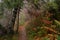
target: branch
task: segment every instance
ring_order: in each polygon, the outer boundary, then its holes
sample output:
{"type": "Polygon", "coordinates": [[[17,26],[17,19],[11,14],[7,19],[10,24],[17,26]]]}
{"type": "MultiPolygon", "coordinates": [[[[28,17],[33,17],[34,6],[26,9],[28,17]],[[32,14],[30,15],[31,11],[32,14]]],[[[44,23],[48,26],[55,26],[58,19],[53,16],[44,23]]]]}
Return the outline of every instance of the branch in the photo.
{"type": "Polygon", "coordinates": [[[43,28],[54,33],[59,34],[60,34],[60,33],[59,33],[55,30],[51,28],[44,26],[46,27],[41,27],[43,28]]]}

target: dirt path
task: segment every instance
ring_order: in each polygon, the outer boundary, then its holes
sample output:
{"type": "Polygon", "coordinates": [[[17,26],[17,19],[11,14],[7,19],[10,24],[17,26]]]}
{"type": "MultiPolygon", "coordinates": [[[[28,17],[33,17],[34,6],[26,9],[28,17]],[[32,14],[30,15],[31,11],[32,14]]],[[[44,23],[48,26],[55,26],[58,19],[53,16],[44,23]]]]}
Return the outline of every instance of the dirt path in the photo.
{"type": "Polygon", "coordinates": [[[26,25],[30,22],[28,21],[26,22],[25,23],[25,24],[21,26],[20,25],[18,31],[19,33],[19,34],[18,37],[19,35],[18,40],[27,40],[26,31],[25,26],[26,28],[26,25]]]}

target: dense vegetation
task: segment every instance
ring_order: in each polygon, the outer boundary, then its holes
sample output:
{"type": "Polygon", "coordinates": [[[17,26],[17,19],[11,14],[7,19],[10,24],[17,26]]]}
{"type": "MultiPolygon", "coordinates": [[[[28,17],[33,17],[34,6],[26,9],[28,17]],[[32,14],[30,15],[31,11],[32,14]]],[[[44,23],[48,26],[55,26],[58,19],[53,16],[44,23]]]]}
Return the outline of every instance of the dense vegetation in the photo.
{"type": "MultiPolygon", "coordinates": [[[[23,13],[29,14],[30,21],[26,26],[26,31],[28,39],[29,40],[57,40],[55,39],[60,40],[59,38],[60,34],[60,2],[59,4],[60,0],[50,0],[52,1],[48,0],[23,0],[25,1],[21,0],[2,0],[2,2],[0,4],[0,19],[3,19],[4,21],[4,18],[8,20],[6,21],[7,23],[6,22],[4,27],[2,23],[3,23],[5,22],[0,23],[0,35],[1,33],[0,37],[1,36],[4,38],[6,38],[2,36],[6,35],[5,36],[7,35],[6,39],[7,38],[9,37],[7,36],[9,36],[11,40],[11,37],[13,40],[12,36],[10,36],[10,34],[14,36],[17,34],[13,34],[17,32],[20,31],[19,30],[18,30],[20,26],[23,25],[24,25],[25,21],[26,23],[25,19],[25,16],[22,16],[26,14],[21,15],[21,11],[23,13]],[[16,28],[18,29],[16,31],[14,31],[15,26],[14,28],[14,26],[16,18],[17,18],[18,21],[16,22],[18,23],[16,28]],[[19,9],[26,10],[27,10],[27,12],[25,11],[23,12],[19,9]],[[21,17],[23,17],[19,20],[19,16],[21,17]],[[19,27],[19,21],[22,21],[20,23],[20,25],[19,27]]],[[[25,31],[22,32],[21,29],[22,31],[22,27],[20,30],[21,32],[19,32],[19,35],[20,36],[21,36],[20,33],[22,33],[25,31]]],[[[0,39],[3,40],[4,40],[4,39],[0,39]]],[[[9,39],[7,39],[8,40],[9,40],[9,39]]]]}

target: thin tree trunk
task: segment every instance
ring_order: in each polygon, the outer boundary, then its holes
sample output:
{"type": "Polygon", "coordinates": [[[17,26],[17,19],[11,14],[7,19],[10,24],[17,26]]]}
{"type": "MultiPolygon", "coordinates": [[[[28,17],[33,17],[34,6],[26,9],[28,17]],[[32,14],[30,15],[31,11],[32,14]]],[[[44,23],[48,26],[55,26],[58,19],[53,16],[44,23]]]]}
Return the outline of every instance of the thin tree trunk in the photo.
{"type": "Polygon", "coordinates": [[[18,8],[14,8],[13,15],[12,14],[12,19],[10,20],[11,22],[7,25],[9,32],[7,33],[13,33],[13,30],[14,26],[17,13],[18,8]]]}

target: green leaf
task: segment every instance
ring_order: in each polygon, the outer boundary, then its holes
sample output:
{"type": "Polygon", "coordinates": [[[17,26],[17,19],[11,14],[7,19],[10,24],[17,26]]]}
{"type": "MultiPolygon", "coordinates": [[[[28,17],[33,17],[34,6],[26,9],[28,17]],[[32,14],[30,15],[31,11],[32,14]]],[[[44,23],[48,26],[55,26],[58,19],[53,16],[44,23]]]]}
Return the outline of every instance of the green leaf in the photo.
{"type": "Polygon", "coordinates": [[[57,39],[60,40],[60,36],[59,35],[57,39]]]}
{"type": "Polygon", "coordinates": [[[8,8],[13,8],[18,6],[16,5],[22,6],[23,4],[23,0],[3,0],[4,5],[8,8]]]}

